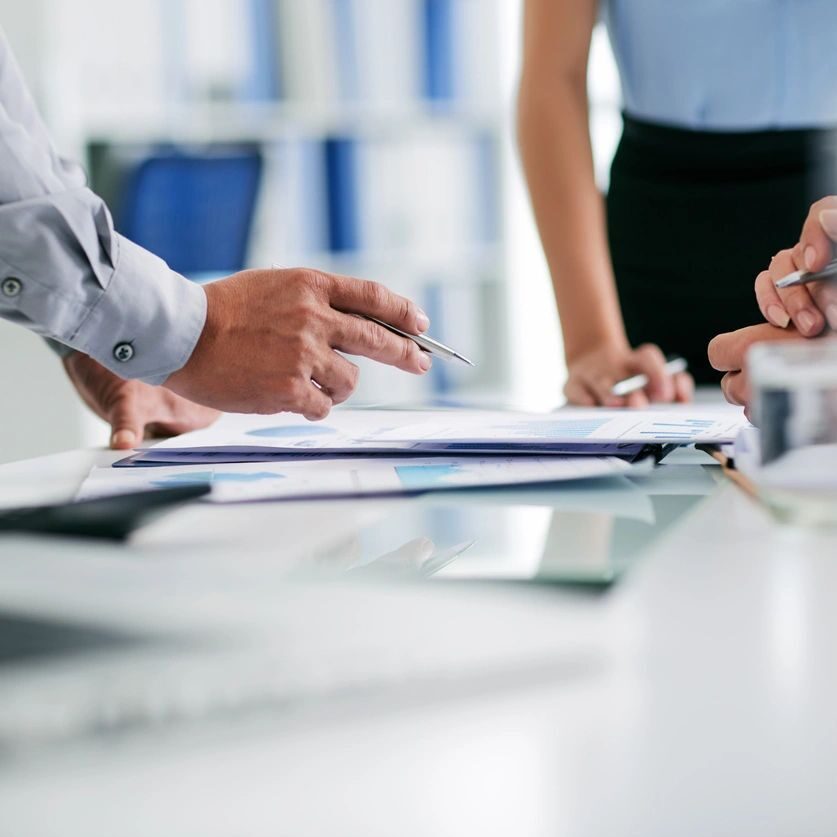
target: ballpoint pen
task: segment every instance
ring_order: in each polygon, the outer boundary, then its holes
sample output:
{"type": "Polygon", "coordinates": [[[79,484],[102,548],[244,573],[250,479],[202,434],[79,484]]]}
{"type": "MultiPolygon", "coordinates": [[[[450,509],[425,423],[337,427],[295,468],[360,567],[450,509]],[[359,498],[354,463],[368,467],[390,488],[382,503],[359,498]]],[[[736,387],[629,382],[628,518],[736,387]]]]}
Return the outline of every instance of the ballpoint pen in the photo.
{"type": "Polygon", "coordinates": [[[837,259],[834,259],[826,265],[823,270],[815,272],[796,271],[791,273],[787,276],[775,282],[775,287],[779,289],[805,285],[817,281],[825,281],[837,279],[837,259]]]}
{"type": "MultiPolygon", "coordinates": [[[[615,396],[622,397],[642,389],[649,384],[649,378],[644,374],[639,374],[617,382],[611,389],[611,394],[615,396]]],[[[687,361],[681,357],[673,357],[668,360],[665,366],[666,374],[673,375],[687,371],[688,367],[687,361]]]]}
{"type": "Polygon", "coordinates": [[[375,323],[395,334],[411,340],[419,346],[423,351],[446,360],[458,360],[473,367],[475,363],[450,347],[426,335],[416,335],[405,332],[389,324],[371,316],[357,315],[367,320],[375,323]]]}

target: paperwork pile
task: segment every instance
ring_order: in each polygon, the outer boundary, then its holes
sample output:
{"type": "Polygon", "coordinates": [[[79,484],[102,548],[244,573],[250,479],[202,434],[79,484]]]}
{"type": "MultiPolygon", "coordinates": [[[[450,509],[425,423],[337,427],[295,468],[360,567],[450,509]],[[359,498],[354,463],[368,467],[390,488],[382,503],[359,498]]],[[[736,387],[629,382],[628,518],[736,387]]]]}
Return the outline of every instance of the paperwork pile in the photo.
{"type": "Polygon", "coordinates": [[[740,409],[723,407],[664,408],[638,411],[566,409],[549,415],[469,410],[402,411],[398,410],[337,410],[326,422],[313,424],[287,414],[275,416],[224,415],[213,427],[167,440],[116,464],[117,468],[93,469],[80,494],[89,497],[124,491],[203,482],[213,485],[211,501],[224,502],[301,498],[373,496],[417,493],[446,489],[548,483],[618,475],[639,467],[651,467],[671,445],[732,442],[746,422],[740,409]]]}

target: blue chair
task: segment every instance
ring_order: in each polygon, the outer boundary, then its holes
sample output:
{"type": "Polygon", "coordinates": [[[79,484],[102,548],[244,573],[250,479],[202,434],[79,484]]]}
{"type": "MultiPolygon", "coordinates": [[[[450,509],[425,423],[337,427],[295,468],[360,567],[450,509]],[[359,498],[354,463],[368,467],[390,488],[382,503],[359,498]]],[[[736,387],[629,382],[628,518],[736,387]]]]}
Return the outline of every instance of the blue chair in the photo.
{"type": "Polygon", "coordinates": [[[160,149],[137,165],[128,175],[116,219],[117,229],[127,237],[163,258],[174,270],[191,277],[231,273],[244,269],[262,171],[262,157],[258,149],[250,147],[209,151],[201,154],[175,149],[160,149]]]}

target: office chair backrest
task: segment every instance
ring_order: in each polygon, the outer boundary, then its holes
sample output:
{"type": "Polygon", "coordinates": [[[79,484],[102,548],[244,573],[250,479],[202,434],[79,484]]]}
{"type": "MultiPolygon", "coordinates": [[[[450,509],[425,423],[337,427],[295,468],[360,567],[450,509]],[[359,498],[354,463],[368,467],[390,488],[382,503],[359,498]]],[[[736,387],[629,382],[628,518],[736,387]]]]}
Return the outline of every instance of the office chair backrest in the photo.
{"type": "Polygon", "coordinates": [[[202,274],[237,272],[244,267],[258,194],[263,159],[257,149],[240,148],[197,153],[163,149],[143,160],[128,176],[117,220],[117,227],[122,234],[165,259],[174,270],[192,277],[202,274]]]}

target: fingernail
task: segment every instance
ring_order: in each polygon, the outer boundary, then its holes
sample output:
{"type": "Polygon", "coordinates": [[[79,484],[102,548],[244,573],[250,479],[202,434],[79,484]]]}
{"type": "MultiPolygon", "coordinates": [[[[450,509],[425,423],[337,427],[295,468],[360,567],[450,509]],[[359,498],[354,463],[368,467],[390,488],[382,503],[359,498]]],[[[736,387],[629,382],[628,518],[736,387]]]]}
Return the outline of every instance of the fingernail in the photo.
{"type": "Polygon", "coordinates": [[[780,306],[776,304],[768,305],[767,312],[768,318],[772,324],[783,329],[787,328],[790,322],[790,318],[787,312],[780,306]]]}
{"type": "Polygon", "coordinates": [[[814,314],[808,310],[804,310],[797,315],[798,323],[802,332],[807,334],[815,330],[817,324],[817,320],[814,314]]]}
{"type": "Polygon", "coordinates": [[[825,314],[828,321],[829,325],[832,329],[837,330],[837,303],[831,303],[826,307],[825,314]]]}
{"type": "Polygon", "coordinates": [[[426,372],[429,371],[432,366],[432,359],[430,355],[425,352],[422,352],[419,360],[419,364],[422,370],[426,372]]]}
{"type": "Polygon", "coordinates": [[[121,430],[112,435],[111,446],[114,448],[133,447],[135,440],[135,435],[132,431],[126,430],[121,430]]]}
{"type": "Polygon", "coordinates": [[[812,271],[814,268],[817,256],[816,251],[813,246],[807,246],[804,251],[804,261],[808,271],[812,271]]]}
{"type": "Polygon", "coordinates": [[[429,329],[430,325],[430,321],[428,316],[423,310],[419,309],[417,316],[417,326],[420,333],[424,333],[429,329]]]}
{"type": "Polygon", "coordinates": [[[823,229],[830,238],[837,240],[837,210],[824,210],[820,212],[819,217],[820,223],[823,229]]]}

